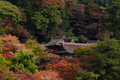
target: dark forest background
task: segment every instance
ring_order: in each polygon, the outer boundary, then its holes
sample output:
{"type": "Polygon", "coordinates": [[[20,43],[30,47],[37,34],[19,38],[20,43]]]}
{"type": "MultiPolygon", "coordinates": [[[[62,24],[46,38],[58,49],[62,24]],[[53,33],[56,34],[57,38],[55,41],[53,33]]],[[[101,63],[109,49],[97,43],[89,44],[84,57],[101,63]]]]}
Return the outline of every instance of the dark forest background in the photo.
{"type": "MultiPolygon", "coordinates": [[[[11,4],[2,6],[1,9],[0,14],[2,15],[1,17],[1,21],[8,20],[12,21],[10,22],[11,26],[8,26],[12,28],[11,30],[5,30],[4,28],[4,34],[9,34],[16,35],[22,43],[26,42],[28,38],[32,39],[36,39],[38,42],[42,43],[50,41],[51,38],[57,36],[64,36],[68,39],[73,39],[77,42],[85,42],[88,40],[103,40],[103,35],[105,34],[111,36],[109,37],[114,37],[117,39],[119,39],[119,25],[120,15],[119,10],[120,12],[120,5],[119,7],[120,1],[118,0],[6,0],[4,4],[8,3],[8,2],[13,4],[11,4]],[[20,9],[18,10],[16,9],[15,11],[14,7],[17,7],[20,9]],[[1,10],[4,8],[6,8],[5,10],[1,10]],[[6,7],[11,6],[8,8],[6,7]]],[[[1,32],[1,35],[3,35],[3,32],[1,32]]]]}

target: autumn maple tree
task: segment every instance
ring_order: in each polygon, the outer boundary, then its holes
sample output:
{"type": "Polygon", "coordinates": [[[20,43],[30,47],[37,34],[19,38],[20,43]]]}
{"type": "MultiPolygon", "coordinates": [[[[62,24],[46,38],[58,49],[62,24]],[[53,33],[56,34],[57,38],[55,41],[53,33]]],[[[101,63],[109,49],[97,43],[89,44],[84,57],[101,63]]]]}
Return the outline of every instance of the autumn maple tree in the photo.
{"type": "Polygon", "coordinates": [[[65,1],[63,0],[32,0],[35,2],[39,9],[41,8],[44,9],[45,7],[49,5],[53,5],[54,3],[58,5],[57,8],[63,10],[65,6],[65,1]]]}

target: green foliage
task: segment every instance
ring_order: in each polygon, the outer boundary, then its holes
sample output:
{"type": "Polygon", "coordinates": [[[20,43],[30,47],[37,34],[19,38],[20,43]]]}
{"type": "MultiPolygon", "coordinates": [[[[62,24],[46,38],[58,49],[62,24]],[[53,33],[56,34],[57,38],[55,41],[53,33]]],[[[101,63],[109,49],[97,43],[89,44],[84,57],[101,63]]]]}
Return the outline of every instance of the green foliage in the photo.
{"type": "Polygon", "coordinates": [[[78,80],[97,80],[100,75],[98,74],[94,74],[93,72],[89,72],[79,71],[79,73],[76,78],[78,80]]]}
{"type": "Polygon", "coordinates": [[[53,36],[49,33],[48,32],[46,36],[45,34],[45,39],[48,43],[50,41],[53,36]]]}
{"type": "Polygon", "coordinates": [[[71,30],[67,30],[69,31],[65,33],[67,39],[72,39],[76,42],[80,42],[79,41],[78,37],[74,36],[74,35],[71,30]]]}
{"type": "Polygon", "coordinates": [[[37,29],[45,29],[49,26],[47,24],[49,23],[49,19],[45,18],[42,14],[41,12],[35,12],[34,18],[33,16],[32,19],[35,20],[34,24],[35,24],[37,29]]]}
{"type": "Polygon", "coordinates": [[[110,39],[108,38],[110,37],[104,37],[103,41],[98,42],[98,44],[95,49],[96,49],[96,51],[100,52],[98,53],[109,55],[109,58],[114,58],[118,58],[118,57],[120,54],[119,50],[120,52],[119,46],[120,48],[120,46],[118,42],[119,41],[114,38],[110,39]],[[111,56],[112,57],[110,57],[110,56],[111,56]]]}
{"type": "Polygon", "coordinates": [[[73,37],[74,35],[71,30],[67,30],[69,31],[65,33],[67,34],[65,34],[67,38],[68,37],[73,37]]]}
{"type": "Polygon", "coordinates": [[[33,58],[34,54],[32,53],[30,53],[26,51],[21,50],[20,55],[17,55],[11,58],[10,60],[12,61],[12,65],[10,66],[10,70],[16,71],[15,66],[19,66],[19,68],[20,70],[33,73],[33,74],[37,72],[35,70],[38,68],[33,64],[34,62],[33,58]]]}
{"type": "Polygon", "coordinates": [[[81,35],[78,37],[80,42],[85,43],[86,43],[87,39],[88,40],[84,35],[81,35]]]}
{"type": "Polygon", "coordinates": [[[15,23],[22,21],[22,18],[21,20],[22,16],[22,15],[19,10],[17,6],[14,5],[7,1],[0,1],[0,18],[1,18],[5,19],[10,20],[15,23]]]}
{"type": "Polygon", "coordinates": [[[81,3],[86,4],[91,3],[95,3],[101,6],[106,6],[107,3],[108,5],[113,1],[115,0],[77,0],[81,3]]]}
{"type": "Polygon", "coordinates": [[[120,67],[119,69],[120,63],[120,57],[119,59],[120,53],[120,46],[119,41],[113,38],[114,39],[108,39],[110,38],[105,36],[103,41],[97,42],[99,43],[95,46],[91,47],[90,46],[86,47],[82,47],[82,46],[77,49],[75,53],[78,56],[80,56],[82,62],[83,60],[85,63],[85,61],[89,63],[90,61],[91,67],[90,65],[88,70],[93,71],[89,73],[90,72],[86,72],[84,73],[80,72],[80,73],[77,77],[78,80],[118,80],[120,78],[119,73],[120,75],[120,67]],[[95,73],[92,73],[93,72],[95,73]]]}
{"type": "MultiPolygon", "coordinates": [[[[6,33],[5,32],[7,30],[6,27],[3,27],[3,24],[0,22],[0,35],[6,35],[6,33]]],[[[1,21],[1,20],[0,20],[1,21]]]]}
{"type": "Polygon", "coordinates": [[[94,60],[94,62],[92,66],[94,73],[99,74],[101,75],[98,80],[116,80],[120,79],[120,74],[119,76],[120,72],[120,66],[119,68],[120,64],[120,57],[119,59],[120,53],[120,44],[118,42],[118,40],[117,40],[113,38],[114,39],[110,39],[107,37],[105,37],[103,41],[97,43],[99,44],[94,48],[93,49],[95,54],[96,52],[96,60],[94,60]]]}
{"type": "Polygon", "coordinates": [[[23,21],[26,19],[27,21],[24,23],[22,23],[22,26],[26,26],[24,28],[28,30],[29,32],[33,37],[34,38],[38,39],[37,38],[39,37],[35,35],[36,33],[36,27],[34,27],[34,25],[31,21],[31,17],[35,16],[34,15],[34,12],[38,11],[37,10],[35,3],[34,4],[33,0],[9,0],[10,2],[17,5],[20,9],[20,11],[23,10],[21,13],[22,13],[23,21]]]}
{"type": "MultiPolygon", "coordinates": [[[[18,6],[25,9],[25,13],[28,15],[26,15],[28,20],[30,21],[31,17],[33,16],[35,11],[36,11],[35,4],[32,0],[17,0],[16,2],[17,6],[18,6]]],[[[15,2],[15,1],[14,0],[14,2],[15,2]]],[[[28,24],[28,23],[27,22],[27,24],[28,24]]]]}
{"type": "Polygon", "coordinates": [[[77,0],[81,3],[86,4],[90,3],[94,3],[94,0],[77,0]]]}
{"type": "Polygon", "coordinates": [[[9,69],[10,62],[8,61],[0,54],[0,79],[3,80],[15,80],[14,75],[14,73],[10,72],[9,69]]]}
{"type": "Polygon", "coordinates": [[[2,48],[3,41],[0,41],[0,53],[4,52],[3,51],[3,46],[2,48]]]}
{"type": "Polygon", "coordinates": [[[2,28],[0,30],[0,35],[6,35],[6,31],[5,33],[6,29],[2,28]]]}
{"type": "Polygon", "coordinates": [[[113,1],[115,0],[94,0],[95,3],[101,6],[105,6],[108,5],[113,1]]]}
{"type": "Polygon", "coordinates": [[[35,12],[35,14],[32,18],[31,17],[32,21],[36,27],[36,28],[38,32],[36,33],[40,33],[37,35],[41,35],[44,40],[49,41],[50,40],[52,36],[53,36],[55,35],[51,32],[62,23],[62,18],[61,20],[60,12],[57,8],[57,4],[52,4],[54,5],[49,5],[45,7],[45,8],[40,10],[37,12],[35,12]]]}
{"type": "Polygon", "coordinates": [[[68,31],[68,30],[70,26],[69,14],[69,10],[68,12],[69,9],[66,4],[65,7],[61,12],[61,14],[62,24],[60,24],[60,28],[64,31],[68,31]]]}
{"type": "Polygon", "coordinates": [[[90,53],[91,46],[88,45],[87,47],[79,46],[81,47],[77,48],[76,52],[75,50],[75,55],[79,56],[80,57],[92,55],[90,53]]]}
{"type": "Polygon", "coordinates": [[[112,24],[110,25],[105,25],[104,27],[107,29],[109,29],[114,32],[114,36],[116,39],[120,39],[120,34],[119,36],[120,29],[119,31],[120,25],[119,21],[120,23],[120,0],[116,0],[114,1],[108,6],[107,7],[105,11],[106,15],[103,17],[102,16],[102,21],[104,24],[105,20],[110,23],[112,24]]]}
{"type": "Polygon", "coordinates": [[[57,27],[60,23],[61,25],[62,21],[60,16],[60,12],[61,11],[57,10],[57,5],[55,4],[53,5],[47,6],[47,7],[40,11],[35,13],[34,17],[31,18],[33,19],[35,26],[36,24],[37,29],[45,29],[49,28],[50,30],[54,28],[55,27],[57,27]]]}
{"type": "Polygon", "coordinates": [[[32,40],[28,39],[30,40],[26,41],[25,45],[30,49],[32,49],[32,52],[37,56],[39,56],[38,59],[39,60],[45,55],[47,54],[44,52],[44,50],[39,43],[38,44],[36,40],[32,40]]]}
{"type": "MultiPolygon", "coordinates": [[[[0,20],[0,35],[6,35],[6,31],[7,31],[11,28],[7,26],[10,26],[8,25],[9,23],[3,21],[5,20],[0,20]]],[[[1,17],[0,16],[0,18],[1,18],[1,17]]],[[[6,21],[7,21],[7,20],[6,19],[6,21]]]]}
{"type": "Polygon", "coordinates": [[[80,42],[79,41],[78,37],[74,36],[75,37],[68,37],[68,39],[72,39],[76,42],[80,42]]]}
{"type": "Polygon", "coordinates": [[[9,66],[10,62],[8,61],[0,54],[0,66],[3,65],[9,66]]]}
{"type": "Polygon", "coordinates": [[[111,6],[107,6],[106,11],[106,12],[109,16],[107,17],[110,19],[112,23],[118,23],[120,20],[120,8],[119,10],[120,6],[120,1],[118,0],[114,1],[109,5],[111,6]],[[114,16],[114,17],[113,18],[113,16],[114,16]]]}

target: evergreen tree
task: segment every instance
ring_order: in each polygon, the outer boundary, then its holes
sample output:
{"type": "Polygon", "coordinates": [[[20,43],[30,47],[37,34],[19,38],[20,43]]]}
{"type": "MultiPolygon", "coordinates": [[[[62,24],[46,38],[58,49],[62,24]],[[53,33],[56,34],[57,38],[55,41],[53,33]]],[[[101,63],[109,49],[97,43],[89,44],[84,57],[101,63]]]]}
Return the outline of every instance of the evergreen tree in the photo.
{"type": "Polygon", "coordinates": [[[107,14],[104,16],[102,16],[102,21],[104,25],[103,28],[108,29],[110,29],[112,32],[113,30],[114,36],[116,39],[120,39],[120,0],[116,0],[114,1],[108,6],[107,7],[105,13],[107,14]],[[105,22],[108,22],[110,24],[105,24],[105,22]]]}
{"type": "Polygon", "coordinates": [[[120,78],[120,66],[119,68],[120,64],[120,56],[119,58],[120,54],[120,44],[118,42],[118,40],[117,40],[113,38],[114,39],[110,39],[107,37],[105,37],[103,41],[98,42],[98,44],[93,50],[96,55],[97,58],[96,59],[93,63],[92,68],[93,68],[93,72],[96,74],[100,74],[101,76],[97,79],[100,80],[119,80],[120,78]]]}

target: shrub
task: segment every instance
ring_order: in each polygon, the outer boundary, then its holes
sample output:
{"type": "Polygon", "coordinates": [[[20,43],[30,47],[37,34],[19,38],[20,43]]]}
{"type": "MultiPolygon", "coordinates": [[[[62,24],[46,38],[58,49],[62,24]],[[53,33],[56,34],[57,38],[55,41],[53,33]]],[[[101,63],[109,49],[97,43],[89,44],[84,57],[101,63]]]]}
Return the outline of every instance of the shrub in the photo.
{"type": "Polygon", "coordinates": [[[34,59],[33,58],[34,54],[32,53],[27,52],[29,51],[25,51],[21,50],[20,55],[16,55],[10,59],[12,61],[12,65],[10,66],[10,70],[13,70],[15,72],[16,71],[15,66],[19,66],[19,68],[20,70],[33,73],[33,74],[37,72],[35,71],[37,68],[38,67],[33,64],[34,63],[34,59]]]}

